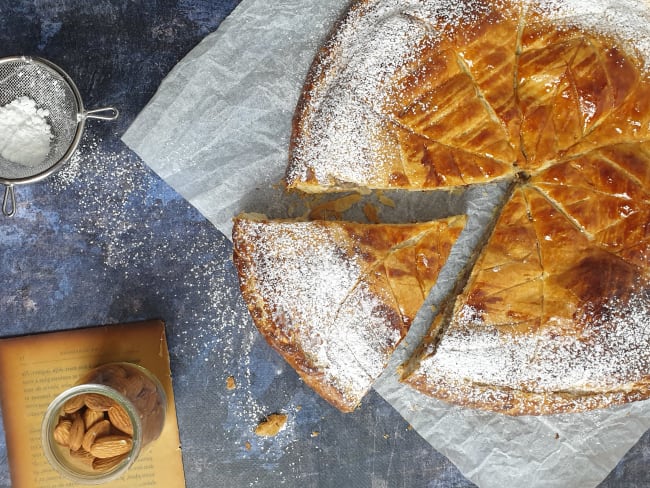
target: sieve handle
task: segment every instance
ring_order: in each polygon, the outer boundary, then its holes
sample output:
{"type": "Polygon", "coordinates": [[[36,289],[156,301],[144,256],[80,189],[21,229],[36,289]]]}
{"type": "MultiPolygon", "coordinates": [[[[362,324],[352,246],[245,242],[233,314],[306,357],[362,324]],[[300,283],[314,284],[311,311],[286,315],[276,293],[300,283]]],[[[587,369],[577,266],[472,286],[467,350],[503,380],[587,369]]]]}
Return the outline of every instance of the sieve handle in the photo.
{"type": "Polygon", "coordinates": [[[104,120],[115,120],[119,117],[119,112],[116,108],[112,107],[103,107],[105,108],[100,108],[86,111],[82,114],[84,118],[90,118],[104,120]]]}
{"type": "Polygon", "coordinates": [[[16,202],[15,195],[14,186],[8,183],[5,188],[4,196],[2,202],[2,212],[5,216],[10,217],[14,215],[16,210],[16,202]]]}

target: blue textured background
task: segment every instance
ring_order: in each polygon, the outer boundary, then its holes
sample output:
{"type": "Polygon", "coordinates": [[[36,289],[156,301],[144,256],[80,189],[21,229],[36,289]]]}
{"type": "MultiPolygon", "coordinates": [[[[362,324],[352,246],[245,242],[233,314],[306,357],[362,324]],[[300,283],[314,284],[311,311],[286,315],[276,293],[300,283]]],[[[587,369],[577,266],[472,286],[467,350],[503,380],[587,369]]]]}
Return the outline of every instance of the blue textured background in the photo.
{"type": "MultiPolygon", "coordinates": [[[[236,6],[237,0],[121,0],[105,1],[68,0],[0,1],[0,57],[19,54],[44,56],[64,68],[77,83],[87,109],[112,105],[122,112],[117,122],[89,121],[78,153],[66,168],[41,183],[17,187],[18,209],[15,218],[0,218],[0,337],[153,318],[166,320],[187,487],[254,486],[323,487],[473,487],[446,458],[434,451],[375,392],[370,394],[359,411],[342,415],[311,392],[256,333],[239,295],[229,242],[122,144],[120,137],[172,67],[236,6]],[[259,439],[251,432],[263,415],[278,411],[289,414],[288,427],[273,439],[259,439]],[[238,387],[230,392],[224,387],[227,376],[234,376],[238,387]]],[[[649,486],[650,437],[646,434],[601,486],[649,486]]],[[[4,431],[0,429],[0,488],[10,487],[4,431]]]]}

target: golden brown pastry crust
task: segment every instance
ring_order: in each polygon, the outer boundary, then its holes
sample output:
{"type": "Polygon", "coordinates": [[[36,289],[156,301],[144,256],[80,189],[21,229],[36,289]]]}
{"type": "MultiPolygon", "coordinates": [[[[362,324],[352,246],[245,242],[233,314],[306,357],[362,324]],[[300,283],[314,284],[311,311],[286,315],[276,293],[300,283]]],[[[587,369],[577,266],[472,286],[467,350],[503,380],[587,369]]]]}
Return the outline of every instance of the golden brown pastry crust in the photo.
{"type": "Polygon", "coordinates": [[[406,367],[403,380],[423,392],[458,404],[518,415],[579,411],[648,398],[650,377],[650,306],[647,281],[650,276],[648,217],[650,213],[647,143],[649,113],[645,107],[650,85],[638,60],[624,53],[612,40],[573,28],[557,29],[536,14],[524,14],[520,23],[515,97],[519,114],[520,157],[517,162],[523,176],[506,205],[445,325],[438,318],[422,348],[406,367]]]}
{"type": "Polygon", "coordinates": [[[374,8],[382,2],[359,1],[355,3],[316,58],[309,73],[294,116],[289,159],[285,180],[288,187],[311,193],[365,188],[418,190],[453,187],[515,176],[513,165],[519,156],[511,136],[518,122],[511,85],[516,56],[498,43],[516,42],[518,17],[505,8],[503,14],[492,12],[485,22],[495,22],[489,36],[494,41],[488,44],[482,30],[462,25],[463,19],[458,19],[458,30],[464,30],[463,42],[469,53],[483,54],[473,61],[492,75],[481,80],[473,76],[457,54],[455,46],[440,41],[441,37],[429,23],[399,9],[399,2],[387,2],[388,8],[374,8]],[[379,34],[373,29],[352,42],[359,44],[350,48],[347,36],[356,34],[354,24],[377,21],[379,34]],[[376,46],[376,36],[395,36],[395,42],[387,46],[376,46]],[[389,73],[383,73],[384,65],[400,64],[389,73]],[[384,77],[400,75],[387,81],[384,77]]]}
{"type": "Polygon", "coordinates": [[[535,415],[586,410],[645,398],[649,393],[650,353],[645,346],[650,338],[648,327],[648,288],[644,275],[637,266],[598,246],[582,232],[533,185],[524,184],[513,191],[474,267],[464,291],[456,300],[451,317],[439,316],[425,342],[406,368],[404,381],[423,392],[454,403],[516,415],[535,415]]]}
{"type": "Polygon", "coordinates": [[[317,393],[342,411],[352,411],[385,367],[391,353],[404,336],[434,283],[465,223],[465,217],[460,216],[431,222],[411,224],[365,224],[331,221],[269,221],[260,216],[242,215],[235,219],[233,231],[234,259],[240,278],[241,291],[257,327],[265,338],[317,393]]]}
{"type": "Polygon", "coordinates": [[[649,397],[650,363],[650,79],[645,62],[607,33],[549,20],[543,2],[471,0],[458,1],[458,17],[435,10],[442,2],[357,1],[315,61],[296,113],[286,178],[288,187],[312,193],[355,188],[442,189],[509,178],[517,182],[459,297],[437,318],[421,348],[405,367],[403,380],[423,392],[451,402],[511,414],[542,414],[585,410],[649,397]]]}

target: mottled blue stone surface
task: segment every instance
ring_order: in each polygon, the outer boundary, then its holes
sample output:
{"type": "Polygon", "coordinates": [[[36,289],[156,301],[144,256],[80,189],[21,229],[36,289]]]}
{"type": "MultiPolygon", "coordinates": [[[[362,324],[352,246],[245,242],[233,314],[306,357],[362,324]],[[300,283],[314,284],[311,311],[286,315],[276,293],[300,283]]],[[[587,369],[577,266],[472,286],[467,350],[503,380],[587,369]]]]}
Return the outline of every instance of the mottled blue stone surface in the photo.
{"type": "MultiPolygon", "coordinates": [[[[16,187],[18,206],[15,218],[0,218],[0,337],[160,317],[166,322],[187,487],[255,486],[266,487],[473,487],[446,458],[434,451],[378,394],[370,393],[360,410],[344,416],[317,397],[256,333],[239,294],[228,241],[121,143],[120,137],[172,67],[207,34],[214,31],[236,5],[237,0],[36,0],[0,0],[0,57],[19,54],[44,56],[64,68],[77,83],[87,109],[114,105],[122,112],[118,122],[89,121],[77,156],[58,173],[39,183],[16,187]],[[288,427],[272,439],[257,438],[251,431],[264,415],[278,411],[289,414],[288,427]],[[229,375],[238,382],[234,391],[224,388],[229,375]]],[[[648,466],[650,439],[646,434],[602,485],[608,487],[650,485],[648,466]]],[[[0,427],[0,488],[11,487],[4,432],[0,427]]]]}

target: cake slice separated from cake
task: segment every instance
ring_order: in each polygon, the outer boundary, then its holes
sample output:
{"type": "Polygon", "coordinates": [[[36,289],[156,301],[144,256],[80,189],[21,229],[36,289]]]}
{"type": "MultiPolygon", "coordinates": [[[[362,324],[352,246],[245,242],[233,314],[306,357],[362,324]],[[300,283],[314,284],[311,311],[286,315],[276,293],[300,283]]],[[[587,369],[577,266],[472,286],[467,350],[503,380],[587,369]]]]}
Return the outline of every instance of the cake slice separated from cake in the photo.
{"type": "Polygon", "coordinates": [[[267,341],[295,369],[305,382],[330,403],[345,412],[353,411],[385,368],[392,353],[403,338],[436,281],[438,275],[465,224],[466,216],[455,216],[435,221],[409,224],[366,224],[349,222],[269,220],[259,214],[243,214],[234,219],[233,236],[233,258],[239,274],[241,290],[256,326],[267,341]]]}

